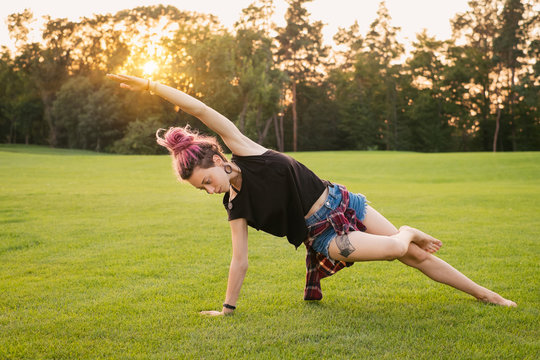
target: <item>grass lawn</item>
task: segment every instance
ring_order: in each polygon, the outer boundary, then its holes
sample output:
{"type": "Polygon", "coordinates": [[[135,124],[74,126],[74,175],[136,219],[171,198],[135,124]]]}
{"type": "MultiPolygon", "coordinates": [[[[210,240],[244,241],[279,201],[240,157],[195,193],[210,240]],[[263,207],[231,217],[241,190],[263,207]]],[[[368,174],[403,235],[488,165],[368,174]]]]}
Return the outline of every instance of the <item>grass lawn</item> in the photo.
{"type": "Polygon", "coordinates": [[[1,145],[0,150],[0,359],[362,359],[538,359],[540,355],[540,243],[540,153],[471,153],[427,154],[392,152],[328,152],[292,154],[322,177],[348,186],[351,191],[364,193],[375,207],[397,226],[405,224],[420,228],[444,241],[439,256],[474,280],[519,303],[518,309],[484,305],[466,294],[427,279],[423,274],[396,261],[359,263],[322,282],[324,298],[319,302],[306,302],[302,300],[305,275],[303,246],[296,251],[287,241],[250,229],[250,265],[234,317],[209,318],[198,315],[199,310],[222,309],[231,251],[229,229],[220,196],[212,196],[175,181],[168,156],[119,156],[38,147],[1,145]]]}

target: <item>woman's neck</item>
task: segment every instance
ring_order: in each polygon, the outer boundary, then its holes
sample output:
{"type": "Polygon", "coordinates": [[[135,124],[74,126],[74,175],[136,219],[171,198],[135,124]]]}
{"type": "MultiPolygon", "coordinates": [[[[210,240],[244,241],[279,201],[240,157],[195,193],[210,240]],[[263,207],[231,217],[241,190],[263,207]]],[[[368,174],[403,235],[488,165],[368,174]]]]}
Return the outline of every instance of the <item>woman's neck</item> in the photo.
{"type": "Polygon", "coordinates": [[[241,170],[237,165],[233,163],[233,171],[230,176],[229,181],[231,186],[235,188],[236,190],[240,190],[242,185],[242,177],[241,170]]]}

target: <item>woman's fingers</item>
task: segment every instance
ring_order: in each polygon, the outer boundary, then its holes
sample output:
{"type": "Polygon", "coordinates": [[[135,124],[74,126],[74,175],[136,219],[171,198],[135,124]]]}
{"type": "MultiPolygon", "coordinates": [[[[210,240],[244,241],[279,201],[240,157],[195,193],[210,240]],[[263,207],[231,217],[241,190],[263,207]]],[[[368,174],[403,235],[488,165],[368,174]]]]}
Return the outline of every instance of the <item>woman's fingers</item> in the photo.
{"type": "Polygon", "coordinates": [[[201,311],[200,313],[201,315],[214,316],[219,316],[224,315],[224,313],[219,311],[201,311]]]}
{"type": "Polygon", "coordinates": [[[112,74],[107,74],[106,77],[112,80],[119,81],[124,81],[125,77],[120,75],[112,74]]]}
{"type": "Polygon", "coordinates": [[[120,82],[120,87],[128,90],[137,91],[146,89],[145,84],[146,80],[136,77],[127,75],[107,74],[106,76],[107,78],[115,81],[120,82]]]}
{"type": "Polygon", "coordinates": [[[106,75],[109,79],[121,82],[130,82],[135,83],[140,82],[144,79],[142,79],[132,76],[126,75],[108,74],[106,75]]]}

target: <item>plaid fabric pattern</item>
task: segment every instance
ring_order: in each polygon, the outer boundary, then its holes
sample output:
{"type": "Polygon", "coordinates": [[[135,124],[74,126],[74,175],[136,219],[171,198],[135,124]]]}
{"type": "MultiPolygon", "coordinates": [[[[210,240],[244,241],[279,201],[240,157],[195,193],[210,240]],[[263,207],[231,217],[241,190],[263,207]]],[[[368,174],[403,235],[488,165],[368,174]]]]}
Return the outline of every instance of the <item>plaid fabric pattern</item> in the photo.
{"type": "Polygon", "coordinates": [[[348,207],[349,205],[349,194],[347,190],[344,186],[337,184],[333,184],[341,190],[342,200],[339,205],[326,219],[314,224],[308,228],[309,233],[308,238],[304,243],[306,247],[306,266],[307,270],[306,277],[306,283],[304,293],[304,300],[322,300],[322,292],[320,280],[326,277],[331,276],[345,267],[353,266],[352,262],[335,261],[314,250],[312,246],[313,239],[332,226],[338,236],[354,231],[366,231],[366,227],[361,221],[357,219],[355,210],[348,207]]]}

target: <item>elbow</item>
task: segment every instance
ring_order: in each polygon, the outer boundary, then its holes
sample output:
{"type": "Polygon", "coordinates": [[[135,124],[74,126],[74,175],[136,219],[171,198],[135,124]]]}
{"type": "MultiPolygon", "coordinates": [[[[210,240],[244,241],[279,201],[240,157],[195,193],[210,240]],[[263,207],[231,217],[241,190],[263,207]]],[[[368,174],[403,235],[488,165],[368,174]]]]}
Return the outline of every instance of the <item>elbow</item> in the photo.
{"type": "Polygon", "coordinates": [[[233,263],[235,268],[238,270],[243,272],[247,272],[248,268],[248,260],[246,259],[233,259],[233,263]]]}
{"type": "Polygon", "coordinates": [[[247,272],[249,265],[248,266],[248,262],[247,260],[243,262],[242,262],[240,266],[241,266],[241,270],[244,272],[247,272]]]}

